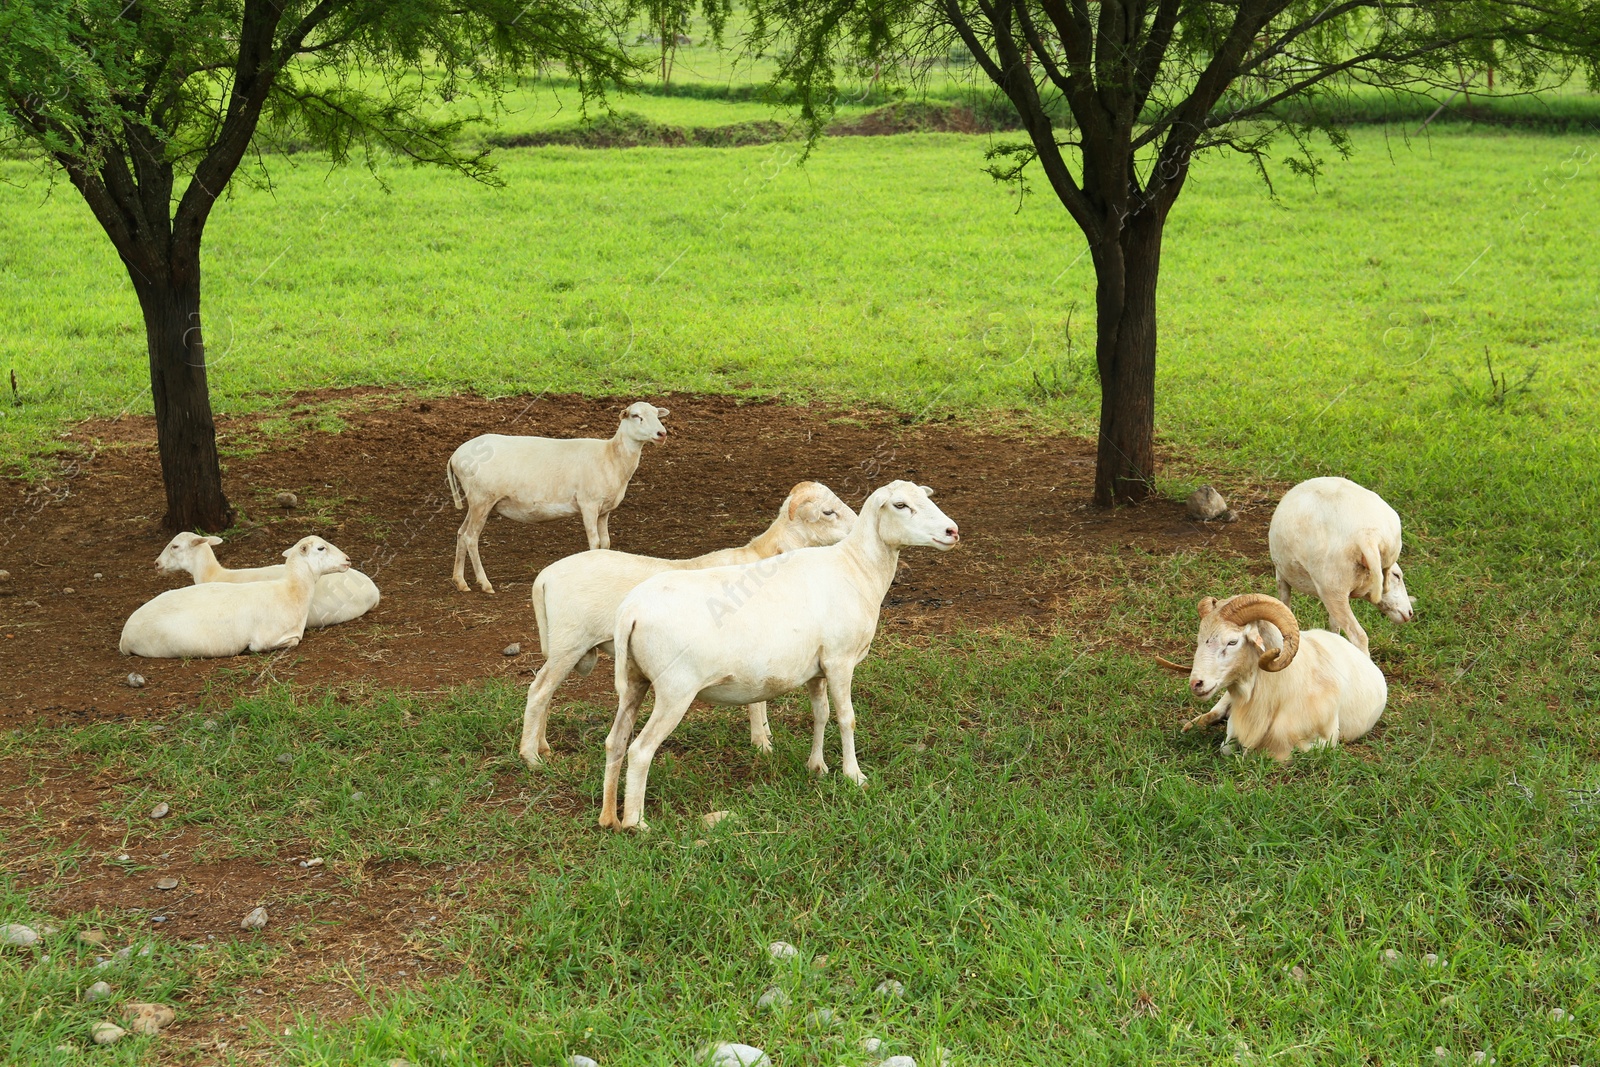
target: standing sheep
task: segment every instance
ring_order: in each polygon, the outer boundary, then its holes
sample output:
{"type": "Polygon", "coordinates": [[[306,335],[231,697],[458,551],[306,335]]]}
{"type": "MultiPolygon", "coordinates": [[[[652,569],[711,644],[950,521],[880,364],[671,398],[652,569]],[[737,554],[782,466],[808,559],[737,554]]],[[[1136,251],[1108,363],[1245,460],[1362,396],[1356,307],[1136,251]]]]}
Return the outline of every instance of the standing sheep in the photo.
{"type": "Polygon", "coordinates": [[[613,638],[619,707],[608,738],[601,827],[645,829],[641,818],[649,766],[657,749],[682,719],[695,698],[725,706],[752,704],[805,685],[813,712],[814,736],[808,767],[819,775],[828,772],[822,748],[830,700],[835,707],[845,776],[864,786],[854,747],[853,672],[869,651],[883,600],[895,576],[900,550],[918,545],[948,550],[959,541],[959,527],[930,500],[931,489],[897,480],[876,490],[865,502],[850,534],[835,546],[798,549],[750,565],[661,573],[637,586],[619,606],[613,638]],[[654,686],[656,703],[648,722],[629,746],[634,721],[647,689],[654,686]],[[628,760],[626,808],[618,821],[618,788],[624,755],[628,760]]]}
{"type": "Polygon", "coordinates": [[[1273,514],[1268,533],[1270,555],[1276,570],[1279,599],[1288,605],[1292,590],[1316,596],[1326,607],[1332,629],[1340,630],[1363,652],[1369,651],[1369,638],[1350,608],[1351,597],[1368,599],[1393,621],[1401,624],[1412,619],[1415,600],[1407,595],[1402,572],[1397,562],[1402,549],[1401,522],[1397,513],[1377,494],[1343,477],[1320,477],[1301,482],[1286,493],[1273,514]]]}
{"type": "Polygon", "coordinates": [[[660,422],[670,411],[639,401],[624,410],[616,433],[609,439],[565,439],[487,434],[468,440],[453,453],[447,468],[447,478],[456,508],[468,510],[458,533],[453,578],[458,589],[465,592],[464,561],[470,555],[479,587],[488,594],[494,591],[479,557],[478,539],[491,512],[518,522],[538,523],[581,513],[590,549],[609,549],[608,517],[621,504],[645,443],[664,441],[667,432],[660,422]]]}
{"type": "Polygon", "coordinates": [[[305,537],[283,554],[287,561],[284,577],[271,581],[198,584],[166,591],[137,609],[125,623],[118,647],[123,654],[154,658],[191,658],[233,656],[247,651],[270,651],[295,647],[301,641],[318,577],[348,569],[349,561],[345,554],[320,537],[305,537]]]}
{"type": "MultiPolygon", "coordinates": [[[[282,579],[286,572],[286,564],[244,569],[226,569],[216,559],[212,548],[223,543],[221,538],[181,532],[171,540],[156,560],[157,569],[167,573],[189,573],[196,584],[214,583],[248,583],[282,579]]],[[[318,628],[345,622],[361,616],[376,606],[380,598],[379,591],[372,579],[360,571],[352,569],[325,574],[318,578],[307,618],[307,627],[318,628]]]]}
{"type": "MultiPolygon", "coordinates": [[[[546,660],[528,689],[520,754],[531,767],[550,751],[544,734],[554,692],[575,668],[581,676],[591,673],[601,651],[611,653],[616,611],[625,596],[644,580],[664,571],[700,569],[748,563],[805,547],[835,544],[847,535],[857,516],[829,488],[816,482],[801,482],[793,487],[769,528],[744,546],[716,551],[687,560],[667,560],[606,550],[593,550],[566,557],[543,569],[533,584],[532,597],[542,652],[546,660]]],[[[764,701],[749,706],[752,745],[766,752],[772,748],[764,701]]]]}

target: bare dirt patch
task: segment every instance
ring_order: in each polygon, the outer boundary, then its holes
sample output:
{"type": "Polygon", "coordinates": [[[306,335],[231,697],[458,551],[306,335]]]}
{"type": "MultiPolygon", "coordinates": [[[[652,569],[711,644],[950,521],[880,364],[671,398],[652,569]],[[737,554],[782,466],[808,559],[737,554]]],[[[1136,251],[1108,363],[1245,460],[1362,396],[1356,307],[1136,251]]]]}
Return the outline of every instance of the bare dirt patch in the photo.
{"type": "MultiPolygon", "coordinates": [[[[163,500],[151,419],[86,422],[70,435],[82,453],[43,483],[0,481],[0,566],[12,575],[0,585],[0,727],[153,717],[274,681],[296,685],[436,690],[493,675],[528,681],[540,662],[528,593],[534,575],[553,560],[588,547],[578,520],[525,525],[494,517],[482,537],[482,555],[499,594],[458,593],[449,578],[458,520],[444,480],[445,461],[461,441],[485,432],[608,437],[625,400],[568,396],[427,398],[372,389],[307,393],[275,415],[220,419],[226,488],[244,518],[218,554],[227,566],[262,566],[306,534],[323,534],[381,586],[383,602],[358,621],[308,634],[292,653],[189,662],[124,658],[116,648],[122,622],[140,603],[181,582],[154,570],[163,500]],[[272,504],[278,491],[295,492],[302,505],[289,511],[272,504]],[[143,690],[124,683],[130,670],[147,678],[143,690]],[[514,641],[526,651],[512,658],[501,654],[514,641]]],[[[679,558],[745,541],[767,525],[790,486],[803,479],[824,481],[854,506],[875,486],[899,477],[932,485],[942,507],[962,525],[963,543],[951,553],[908,552],[885,604],[883,623],[888,632],[917,633],[990,625],[1048,628],[1061,617],[1082,625],[1103,617],[1115,594],[1110,556],[1141,558],[1202,550],[1265,561],[1266,497],[1235,499],[1239,522],[1195,524],[1175,500],[1107,511],[1090,506],[1094,443],[1080,438],[979,433],[957,422],[909,424],[890,413],[703,396],[669,396],[669,440],[647,448],[626,500],[610,523],[614,548],[679,558]]],[[[572,692],[604,701],[609,674],[598,670],[572,692]]]]}

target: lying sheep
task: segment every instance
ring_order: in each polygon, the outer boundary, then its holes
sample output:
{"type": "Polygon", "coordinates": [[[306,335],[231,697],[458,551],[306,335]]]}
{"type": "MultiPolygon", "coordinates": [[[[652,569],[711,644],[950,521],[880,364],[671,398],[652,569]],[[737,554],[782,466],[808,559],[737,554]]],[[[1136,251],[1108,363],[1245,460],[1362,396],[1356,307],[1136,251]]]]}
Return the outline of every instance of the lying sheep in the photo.
{"type": "Polygon", "coordinates": [[[639,401],[624,410],[616,433],[609,439],[566,439],[488,434],[471,439],[454,451],[447,468],[447,478],[456,509],[468,509],[458,533],[453,578],[458,590],[467,591],[463,564],[469,554],[480,589],[494,593],[479,556],[478,539],[491,512],[516,521],[534,523],[581,514],[590,549],[609,549],[608,517],[621,504],[645,443],[664,440],[667,432],[660,422],[670,411],[639,401]]]}
{"type": "Polygon", "coordinates": [[[126,621],[119,644],[121,653],[152,658],[191,658],[232,656],[248,651],[268,651],[295,647],[302,637],[317,581],[322,575],[347,570],[350,564],[345,554],[320,537],[306,537],[284,553],[287,562],[283,579],[242,583],[207,583],[169,590],[138,608],[126,621]]]}
{"type": "Polygon", "coordinates": [[[1416,599],[1408,597],[1398,559],[1402,549],[1401,522],[1397,513],[1377,494],[1341,477],[1319,477],[1300,483],[1286,493],[1273,514],[1268,533],[1269,550],[1276,569],[1279,600],[1289,604],[1292,590],[1318,597],[1327,609],[1331,628],[1342,631],[1363,652],[1369,651],[1369,638],[1351,610],[1351,597],[1367,598],[1395,623],[1410,621],[1416,599]]]}
{"type": "Polygon", "coordinates": [[[1387,689],[1384,676],[1367,655],[1340,635],[1324,630],[1301,631],[1288,606],[1265,594],[1244,594],[1219,602],[1210,596],[1199,601],[1200,629],[1192,668],[1160,660],[1168,668],[1189,673],[1191,693],[1203,700],[1222,690],[1224,695],[1213,709],[1184,727],[1227,716],[1227,733],[1221,751],[1233,752],[1235,742],[1246,751],[1262,751],[1282,762],[1294,751],[1359,739],[1374,727],[1386,705],[1387,689]]]}
{"type": "MultiPolygon", "coordinates": [[[[282,579],[287,571],[284,564],[244,569],[226,569],[215,558],[213,547],[223,543],[221,538],[181,532],[171,540],[156,560],[156,567],[165,573],[189,573],[196,584],[215,583],[247,583],[282,579]]],[[[339,572],[326,574],[318,578],[307,618],[307,627],[318,628],[352,620],[371,610],[379,602],[380,592],[370,577],[353,568],[339,572]]]]}
{"type": "Polygon", "coordinates": [[[661,573],[641,583],[618,608],[613,638],[619,707],[606,743],[607,760],[600,826],[645,829],[642,816],[648,771],[655,752],[697,698],[718,705],[740,705],[764,701],[803,685],[808,689],[815,731],[808,767],[820,775],[827,772],[822,746],[830,701],[835,705],[845,776],[864,785],[854,748],[853,672],[866,655],[876,630],[882,600],[894,579],[900,550],[912,546],[953,547],[959,539],[958,527],[929,498],[932,490],[897,480],[875,491],[865,502],[850,534],[837,545],[801,549],[742,566],[661,573]],[[655,688],[655,706],[647,723],[630,747],[635,717],[648,687],[655,688]],[[618,787],[624,753],[628,758],[627,806],[618,822],[618,787]]]}
{"type": "MultiPolygon", "coordinates": [[[[687,560],[668,560],[596,549],[569,556],[545,568],[533,583],[532,598],[545,663],[529,687],[519,754],[531,767],[551,751],[544,736],[554,693],[575,667],[581,676],[591,673],[601,651],[611,653],[616,610],[625,596],[645,579],[668,570],[689,570],[748,563],[800,548],[835,544],[849,532],[856,514],[823,484],[803,481],[792,488],[771,526],[744,546],[717,551],[687,560]]],[[[749,705],[751,743],[763,752],[772,750],[765,701],[749,705]]]]}

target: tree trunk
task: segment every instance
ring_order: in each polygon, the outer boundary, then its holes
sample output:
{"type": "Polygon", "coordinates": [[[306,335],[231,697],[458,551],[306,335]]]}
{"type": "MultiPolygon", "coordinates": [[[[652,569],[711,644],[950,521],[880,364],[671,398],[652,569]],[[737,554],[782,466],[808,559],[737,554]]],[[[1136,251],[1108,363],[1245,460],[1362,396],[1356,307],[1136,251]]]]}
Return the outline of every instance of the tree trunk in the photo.
{"type": "Polygon", "coordinates": [[[201,326],[199,250],[172,251],[166,273],[147,278],[132,272],[145,320],[155,416],[167,507],[162,526],[169,532],[188,530],[219,531],[230,525],[234,514],[223,492],[208,387],[201,326]]]}
{"type": "Polygon", "coordinates": [[[1155,468],[1153,442],[1156,350],[1156,292],[1165,212],[1152,205],[1128,217],[1116,247],[1095,257],[1097,280],[1097,358],[1102,394],[1094,500],[1100,506],[1141,502],[1151,493],[1155,468]]]}

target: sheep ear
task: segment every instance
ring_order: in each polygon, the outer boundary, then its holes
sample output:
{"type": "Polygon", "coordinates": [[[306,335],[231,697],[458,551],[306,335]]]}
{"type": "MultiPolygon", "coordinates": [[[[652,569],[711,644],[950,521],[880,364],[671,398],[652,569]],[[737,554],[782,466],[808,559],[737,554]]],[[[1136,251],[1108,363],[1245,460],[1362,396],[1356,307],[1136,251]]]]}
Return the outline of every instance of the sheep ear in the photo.
{"type": "Polygon", "coordinates": [[[658,418],[662,418],[666,417],[670,414],[670,410],[665,408],[656,408],[656,413],[658,418]]]}
{"type": "Polygon", "coordinates": [[[797,517],[798,506],[800,502],[798,498],[792,493],[790,494],[787,512],[788,519],[794,521],[797,517]]]}
{"type": "Polygon", "coordinates": [[[282,552],[282,557],[286,559],[290,558],[294,553],[294,546],[282,552]]]}
{"type": "Polygon", "coordinates": [[[932,487],[924,485],[918,487],[923,493],[929,497],[934,495],[935,491],[932,487]]]}
{"type": "Polygon", "coordinates": [[[1214,597],[1208,596],[1201,599],[1198,603],[1197,608],[1199,616],[1203,618],[1209,615],[1215,609],[1217,601],[1214,597]]]}
{"type": "Polygon", "coordinates": [[[1258,625],[1253,623],[1245,627],[1244,634],[1246,639],[1256,646],[1258,651],[1265,652],[1266,646],[1258,625]]]}
{"type": "Polygon", "coordinates": [[[222,538],[215,536],[208,536],[203,539],[203,543],[213,546],[221,546],[224,542],[222,538]]]}

